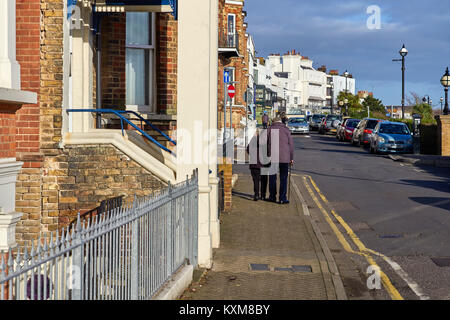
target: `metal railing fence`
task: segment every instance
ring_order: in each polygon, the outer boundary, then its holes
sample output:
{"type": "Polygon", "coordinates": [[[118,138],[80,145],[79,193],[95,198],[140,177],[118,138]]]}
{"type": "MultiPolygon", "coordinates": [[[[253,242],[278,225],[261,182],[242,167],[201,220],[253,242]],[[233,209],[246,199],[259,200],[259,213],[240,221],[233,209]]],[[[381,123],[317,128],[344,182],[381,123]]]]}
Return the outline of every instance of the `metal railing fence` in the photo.
{"type": "Polygon", "coordinates": [[[39,240],[37,246],[33,245],[29,251],[26,247],[18,250],[14,258],[11,249],[6,257],[0,253],[0,300],[138,300],[151,299],[176,272],[186,264],[197,265],[198,245],[198,173],[194,172],[193,177],[180,184],[169,187],[157,195],[135,200],[132,205],[128,205],[94,217],[84,222],[79,218],[76,226],[71,232],[63,229],[60,237],[58,231],[55,237],[39,240]]]}

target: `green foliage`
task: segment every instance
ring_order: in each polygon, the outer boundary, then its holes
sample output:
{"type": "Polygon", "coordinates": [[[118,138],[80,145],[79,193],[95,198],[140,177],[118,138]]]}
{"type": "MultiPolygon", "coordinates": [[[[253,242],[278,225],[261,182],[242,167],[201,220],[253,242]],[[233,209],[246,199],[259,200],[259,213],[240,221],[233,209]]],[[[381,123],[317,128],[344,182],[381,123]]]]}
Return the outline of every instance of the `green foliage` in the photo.
{"type": "Polygon", "coordinates": [[[422,115],[422,121],[420,122],[427,124],[435,124],[436,122],[433,115],[433,111],[431,106],[425,103],[421,103],[414,106],[413,111],[413,113],[416,113],[422,115]]]}
{"type": "Polygon", "coordinates": [[[362,105],[366,110],[368,106],[370,108],[370,112],[376,112],[380,113],[385,114],[385,107],[381,101],[382,100],[377,99],[372,96],[369,95],[367,98],[365,98],[362,104],[362,105]]]}

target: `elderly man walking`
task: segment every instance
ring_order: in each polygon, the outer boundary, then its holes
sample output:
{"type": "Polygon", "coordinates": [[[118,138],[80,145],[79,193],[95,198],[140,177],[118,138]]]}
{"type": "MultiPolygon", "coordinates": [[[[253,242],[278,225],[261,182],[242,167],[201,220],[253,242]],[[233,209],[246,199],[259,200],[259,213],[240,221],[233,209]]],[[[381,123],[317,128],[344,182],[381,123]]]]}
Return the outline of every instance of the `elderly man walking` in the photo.
{"type": "Polygon", "coordinates": [[[271,126],[268,130],[268,150],[271,156],[272,165],[269,180],[269,188],[270,194],[269,201],[276,202],[277,192],[277,170],[279,170],[280,176],[279,201],[280,204],[289,204],[287,197],[289,166],[294,164],[294,143],[290,131],[284,123],[286,119],[285,114],[279,114],[273,121],[271,126]]]}

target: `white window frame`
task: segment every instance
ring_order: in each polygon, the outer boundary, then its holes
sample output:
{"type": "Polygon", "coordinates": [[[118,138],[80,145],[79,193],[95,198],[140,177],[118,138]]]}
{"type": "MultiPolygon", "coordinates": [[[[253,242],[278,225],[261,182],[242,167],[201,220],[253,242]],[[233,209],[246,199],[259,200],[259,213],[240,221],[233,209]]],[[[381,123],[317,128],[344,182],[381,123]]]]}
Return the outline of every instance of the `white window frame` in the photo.
{"type": "MultiPolygon", "coordinates": [[[[236,25],[236,15],[234,14],[228,14],[227,17],[227,36],[233,35],[234,36],[233,41],[236,41],[236,36],[237,32],[236,25]],[[234,27],[232,31],[233,32],[230,32],[229,19],[230,16],[233,17],[233,21],[234,27]]],[[[237,43],[233,43],[233,46],[237,45],[235,44],[237,43]]]]}
{"type": "Polygon", "coordinates": [[[133,45],[129,44],[125,40],[125,51],[128,49],[142,49],[148,51],[148,80],[149,78],[148,97],[149,105],[132,105],[126,104],[126,109],[134,111],[141,113],[156,113],[156,94],[157,90],[156,85],[156,15],[153,11],[148,13],[151,17],[151,32],[150,34],[151,38],[150,45],[133,45]]]}

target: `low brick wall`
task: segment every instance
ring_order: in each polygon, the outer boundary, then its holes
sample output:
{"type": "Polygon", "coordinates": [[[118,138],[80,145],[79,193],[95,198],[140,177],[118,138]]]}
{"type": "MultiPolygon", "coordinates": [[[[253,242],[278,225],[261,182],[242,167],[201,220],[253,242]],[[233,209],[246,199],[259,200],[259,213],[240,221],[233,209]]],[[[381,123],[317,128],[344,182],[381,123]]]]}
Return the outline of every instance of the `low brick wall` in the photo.
{"type": "Polygon", "coordinates": [[[162,189],[167,185],[152,174],[118,150],[114,146],[96,145],[89,146],[74,146],[67,148],[67,162],[68,166],[67,175],[67,180],[59,185],[59,225],[62,226],[67,224],[76,215],[78,211],[88,211],[98,206],[105,199],[123,196],[125,201],[133,200],[134,196],[146,196],[162,189]]]}
{"type": "Polygon", "coordinates": [[[438,136],[439,154],[443,156],[450,156],[450,115],[444,115],[437,117],[438,129],[438,136]]]}
{"type": "Polygon", "coordinates": [[[67,226],[76,216],[78,212],[83,213],[99,206],[101,201],[123,195],[125,201],[133,200],[135,195],[140,197],[149,195],[165,188],[167,185],[154,175],[146,170],[133,160],[111,145],[67,146],[60,155],[44,158],[43,168],[24,168],[16,185],[17,197],[17,211],[25,213],[17,226],[16,233],[17,242],[22,245],[41,236],[48,236],[48,233],[67,226]]]}
{"type": "Polygon", "coordinates": [[[224,183],[223,181],[224,195],[224,212],[230,212],[232,207],[232,174],[233,176],[232,169],[232,163],[231,165],[229,158],[227,163],[226,159],[225,158],[223,162],[223,163],[219,165],[219,172],[223,170],[223,175],[224,183]]]}

